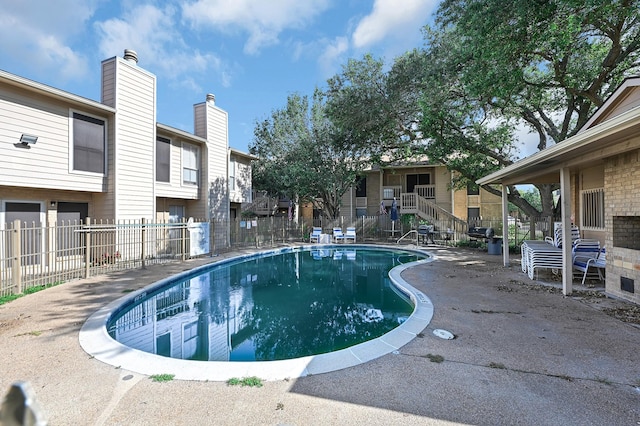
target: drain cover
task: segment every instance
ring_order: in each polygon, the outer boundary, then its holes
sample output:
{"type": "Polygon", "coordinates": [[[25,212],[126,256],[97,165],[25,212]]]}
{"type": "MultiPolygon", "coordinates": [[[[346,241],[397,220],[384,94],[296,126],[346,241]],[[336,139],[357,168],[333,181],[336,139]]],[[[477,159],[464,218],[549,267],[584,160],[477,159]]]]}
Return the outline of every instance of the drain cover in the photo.
{"type": "Polygon", "coordinates": [[[455,336],[450,332],[446,330],[442,329],[436,329],[432,331],[434,335],[440,338],[448,340],[454,339],[455,336]]]}

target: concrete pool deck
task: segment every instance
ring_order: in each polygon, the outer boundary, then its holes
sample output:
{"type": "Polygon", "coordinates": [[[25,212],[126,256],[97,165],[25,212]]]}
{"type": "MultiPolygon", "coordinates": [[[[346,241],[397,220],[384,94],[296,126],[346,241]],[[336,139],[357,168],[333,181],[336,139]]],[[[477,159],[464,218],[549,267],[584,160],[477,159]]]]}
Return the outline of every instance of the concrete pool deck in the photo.
{"type": "Polygon", "coordinates": [[[434,317],[422,333],[395,352],[346,369],[294,379],[265,382],[263,388],[230,386],[223,382],[178,381],[154,382],[147,376],[103,363],[81,350],[78,337],[81,326],[94,312],[131,290],[136,290],[162,278],[219,258],[160,266],[69,282],[0,306],[0,389],[3,397],[14,381],[29,381],[51,425],[152,425],[164,424],[323,425],[404,425],[423,424],[533,425],[638,424],[640,417],[640,328],[606,315],[600,307],[624,304],[610,299],[565,297],[528,279],[517,264],[504,269],[501,257],[474,250],[429,246],[437,260],[404,270],[401,277],[433,301],[434,317]],[[445,341],[431,334],[434,329],[449,329],[457,338],[445,341]]]}

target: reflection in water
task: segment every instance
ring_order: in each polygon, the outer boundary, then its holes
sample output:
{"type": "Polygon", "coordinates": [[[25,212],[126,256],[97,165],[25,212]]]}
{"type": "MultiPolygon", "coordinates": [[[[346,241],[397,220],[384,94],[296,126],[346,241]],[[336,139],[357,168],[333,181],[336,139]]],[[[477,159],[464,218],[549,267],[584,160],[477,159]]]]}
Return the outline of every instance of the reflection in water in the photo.
{"type": "Polygon", "coordinates": [[[421,259],[414,253],[395,250],[332,248],[316,250],[300,250],[215,266],[199,275],[188,278],[138,300],[111,320],[108,328],[111,336],[122,344],[144,351],[173,358],[220,361],[242,361],[287,359],[339,350],[380,336],[399,325],[414,309],[406,298],[399,295],[391,286],[387,271],[396,265],[421,259]]]}

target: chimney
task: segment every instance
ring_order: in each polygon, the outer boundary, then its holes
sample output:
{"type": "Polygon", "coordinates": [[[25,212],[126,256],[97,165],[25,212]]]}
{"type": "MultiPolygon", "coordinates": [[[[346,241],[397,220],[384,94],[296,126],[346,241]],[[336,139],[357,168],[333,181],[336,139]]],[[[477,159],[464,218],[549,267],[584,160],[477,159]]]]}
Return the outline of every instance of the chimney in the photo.
{"type": "Polygon", "coordinates": [[[138,58],[137,54],[134,50],[126,49],[124,51],[124,59],[130,62],[136,63],[138,62],[138,58]]]}

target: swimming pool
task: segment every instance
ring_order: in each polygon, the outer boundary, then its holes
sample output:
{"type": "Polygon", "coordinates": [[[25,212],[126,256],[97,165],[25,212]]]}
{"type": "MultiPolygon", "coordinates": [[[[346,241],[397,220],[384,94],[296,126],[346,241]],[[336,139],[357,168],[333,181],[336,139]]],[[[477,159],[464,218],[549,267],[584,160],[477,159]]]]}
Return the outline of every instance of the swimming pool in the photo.
{"type": "Polygon", "coordinates": [[[425,256],[425,252],[387,247],[342,245],[288,248],[239,257],[203,266],[156,283],[110,304],[93,315],[82,328],[80,342],[84,350],[103,362],[143,374],[174,374],[175,378],[191,380],[226,380],[232,377],[256,376],[268,380],[296,377],[335,370],[362,363],[398,349],[424,329],[432,317],[433,309],[428,298],[401,279],[400,272],[416,263],[405,263],[425,256]],[[310,325],[312,332],[300,333],[309,317],[292,312],[297,303],[312,314],[321,305],[330,305],[336,310],[335,315],[319,314],[319,323],[310,325]],[[377,273],[371,264],[386,256],[391,258],[393,268],[378,287],[373,286],[377,273]],[[226,294],[214,290],[206,300],[201,294],[209,293],[214,281],[217,288],[222,283],[234,283],[226,294]],[[306,339],[314,343],[311,348],[304,347],[302,353],[291,352],[293,344],[306,339]],[[284,331],[280,337],[250,334],[254,329],[284,331]],[[276,299],[275,305],[286,305],[285,314],[263,304],[263,298],[276,299]],[[300,288],[307,286],[318,300],[300,299],[300,288]],[[340,317],[351,317],[351,324],[333,324],[340,317]],[[333,273],[318,274],[330,264],[337,267],[333,273]],[[269,272],[267,259],[276,259],[274,271],[269,272]],[[336,293],[347,296],[344,304],[333,297],[336,293]],[[391,301],[390,305],[376,305],[376,299],[391,301]],[[352,339],[364,335],[364,344],[352,339]],[[306,274],[315,284],[304,283],[306,274]],[[395,295],[391,289],[403,295],[405,301],[395,295]],[[238,312],[232,305],[244,306],[238,312]],[[364,258],[356,262],[358,253],[364,258]],[[360,271],[355,278],[352,270],[360,271]],[[162,355],[188,359],[167,358],[162,355]],[[364,254],[370,254],[368,263],[364,254]],[[235,273],[232,268],[240,265],[235,273]]]}

